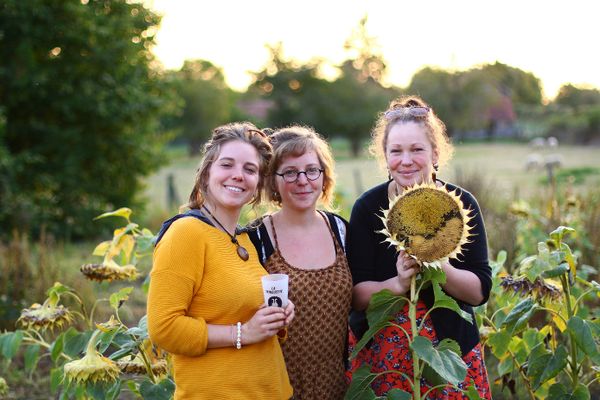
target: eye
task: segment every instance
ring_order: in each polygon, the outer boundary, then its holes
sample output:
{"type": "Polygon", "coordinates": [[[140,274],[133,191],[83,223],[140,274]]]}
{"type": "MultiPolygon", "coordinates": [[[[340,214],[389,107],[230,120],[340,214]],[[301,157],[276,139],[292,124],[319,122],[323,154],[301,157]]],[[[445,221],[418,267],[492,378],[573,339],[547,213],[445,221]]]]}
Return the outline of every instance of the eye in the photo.
{"type": "Polygon", "coordinates": [[[289,178],[295,178],[297,175],[297,171],[295,170],[287,170],[283,172],[284,177],[289,178]]]}
{"type": "Polygon", "coordinates": [[[306,169],[306,173],[309,174],[315,174],[319,172],[319,168],[315,167],[310,167],[306,169]]]}
{"type": "Polygon", "coordinates": [[[258,172],[256,168],[251,166],[247,166],[249,167],[245,167],[246,172],[253,175],[257,173],[258,172]]]}

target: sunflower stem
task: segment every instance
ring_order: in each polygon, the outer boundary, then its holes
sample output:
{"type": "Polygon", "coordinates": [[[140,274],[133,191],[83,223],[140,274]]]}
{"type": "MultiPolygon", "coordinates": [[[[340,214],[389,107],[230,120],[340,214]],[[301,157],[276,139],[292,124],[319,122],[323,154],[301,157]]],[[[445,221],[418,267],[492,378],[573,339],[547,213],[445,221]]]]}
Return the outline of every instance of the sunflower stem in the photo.
{"type": "MultiPolygon", "coordinates": [[[[414,339],[418,333],[416,319],[417,296],[416,285],[416,274],[411,279],[410,291],[409,312],[409,318],[411,322],[412,338],[411,345],[414,339]]],[[[421,400],[420,391],[420,382],[419,359],[415,351],[411,349],[413,361],[413,400],[421,400]]]]}

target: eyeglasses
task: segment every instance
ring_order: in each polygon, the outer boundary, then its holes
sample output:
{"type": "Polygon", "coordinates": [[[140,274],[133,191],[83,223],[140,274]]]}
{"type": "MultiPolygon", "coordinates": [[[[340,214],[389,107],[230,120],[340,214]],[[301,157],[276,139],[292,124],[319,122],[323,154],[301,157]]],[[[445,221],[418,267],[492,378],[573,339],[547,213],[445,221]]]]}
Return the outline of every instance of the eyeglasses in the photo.
{"type": "Polygon", "coordinates": [[[275,175],[282,177],[284,181],[288,183],[292,183],[296,182],[299,178],[300,174],[304,174],[309,181],[316,181],[321,175],[321,173],[325,170],[314,167],[310,167],[303,171],[292,170],[288,170],[282,173],[275,173],[275,175]]]}
{"type": "Polygon", "coordinates": [[[385,112],[384,115],[385,119],[389,121],[396,118],[404,116],[409,116],[417,118],[422,118],[427,116],[431,109],[429,107],[417,106],[411,106],[407,107],[401,107],[390,110],[385,112]]]}

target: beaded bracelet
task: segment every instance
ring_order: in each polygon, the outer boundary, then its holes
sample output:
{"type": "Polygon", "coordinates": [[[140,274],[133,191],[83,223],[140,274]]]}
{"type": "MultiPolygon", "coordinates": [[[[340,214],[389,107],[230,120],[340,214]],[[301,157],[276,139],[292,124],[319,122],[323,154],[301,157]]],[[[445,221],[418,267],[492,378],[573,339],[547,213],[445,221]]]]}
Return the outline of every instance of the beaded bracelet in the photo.
{"type": "Polygon", "coordinates": [[[242,337],[241,330],[242,324],[241,322],[237,322],[237,334],[235,344],[236,349],[238,349],[238,350],[242,348],[242,337]]]}

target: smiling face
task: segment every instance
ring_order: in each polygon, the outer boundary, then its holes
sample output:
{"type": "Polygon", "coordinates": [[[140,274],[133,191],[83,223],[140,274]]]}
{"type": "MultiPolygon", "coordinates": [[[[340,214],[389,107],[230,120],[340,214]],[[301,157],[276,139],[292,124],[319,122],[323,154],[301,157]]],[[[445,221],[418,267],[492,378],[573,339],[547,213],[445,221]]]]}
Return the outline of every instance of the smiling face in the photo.
{"type": "Polygon", "coordinates": [[[387,139],[385,150],[385,154],[388,168],[392,177],[397,184],[402,187],[407,187],[427,181],[431,180],[433,169],[433,164],[437,162],[437,156],[429,139],[424,127],[420,124],[415,122],[410,121],[397,123],[390,129],[387,139]]]}
{"type": "MultiPolygon", "coordinates": [[[[324,175],[323,173],[314,181],[308,180],[306,174],[299,174],[297,180],[292,183],[286,183],[281,175],[276,177],[277,190],[281,197],[281,204],[282,208],[288,207],[299,210],[315,209],[317,202],[322,194],[324,175]]],[[[306,171],[312,168],[323,169],[314,150],[310,150],[299,156],[285,156],[276,172],[281,174],[291,170],[300,171],[306,171]]]]}
{"type": "Polygon", "coordinates": [[[224,143],[221,147],[220,153],[212,163],[209,169],[208,190],[209,201],[217,208],[224,208],[234,212],[239,210],[246,204],[251,201],[256,191],[259,180],[259,157],[257,151],[251,144],[237,140],[224,143]]]}

